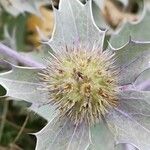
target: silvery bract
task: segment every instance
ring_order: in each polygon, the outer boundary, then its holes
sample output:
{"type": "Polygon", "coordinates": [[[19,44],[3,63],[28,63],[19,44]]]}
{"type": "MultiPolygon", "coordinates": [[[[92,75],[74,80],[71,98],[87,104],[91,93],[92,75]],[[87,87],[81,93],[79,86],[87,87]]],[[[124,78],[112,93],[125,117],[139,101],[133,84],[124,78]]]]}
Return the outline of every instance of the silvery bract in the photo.
{"type": "MultiPolygon", "coordinates": [[[[59,105],[54,105],[50,102],[56,102],[55,99],[50,99],[50,93],[55,91],[50,89],[49,81],[44,82],[39,79],[39,73],[44,68],[29,68],[13,66],[11,71],[4,73],[0,75],[0,84],[6,88],[7,92],[6,96],[10,96],[17,100],[24,100],[32,103],[31,109],[46,119],[47,119],[48,123],[41,131],[35,134],[37,141],[36,150],[82,150],[87,149],[100,150],[111,150],[115,149],[115,145],[119,143],[129,143],[142,150],[149,150],[150,144],[150,92],[145,89],[146,85],[149,80],[150,72],[150,42],[137,42],[130,39],[125,45],[118,49],[114,49],[111,47],[104,51],[102,49],[105,35],[105,31],[100,31],[96,26],[93,20],[91,6],[91,0],[90,0],[84,5],[77,0],[61,0],[59,10],[54,9],[56,23],[54,32],[52,38],[47,43],[51,47],[53,51],[47,59],[48,63],[46,70],[46,78],[42,79],[45,81],[49,78],[51,79],[50,75],[55,71],[55,67],[58,63],[53,60],[64,59],[69,50],[70,57],[65,58],[65,66],[72,55],[71,50],[78,49],[77,52],[81,53],[81,57],[84,56],[82,52],[89,53],[93,64],[97,67],[97,62],[102,61],[96,59],[99,58],[104,59],[100,56],[95,57],[95,54],[101,54],[102,56],[111,55],[114,59],[110,63],[117,67],[117,101],[116,105],[111,104],[112,107],[107,108],[107,112],[101,114],[101,120],[97,119],[94,124],[90,125],[85,122],[83,118],[82,122],[75,123],[63,114],[60,118],[59,105]],[[97,61],[95,62],[92,58],[92,54],[97,61]],[[44,84],[45,89],[42,88],[44,84]]],[[[106,98],[108,95],[108,102],[114,102],[109,100],[110,98],[108,92],[101,92],[102,98],[106,98]]],[[[74,73],[77,73],[80,80],[84,80],[84,74],[74,71],[74,73]]],[[[101,64],[109,70],[111,69],[105,64],[101,64]]],[[[93,75],[92,69],[88,75],[93,75]]],[[[93,80],[100,81],[94,76],[93,80]]],[[[64,90],[60,92],[64,97],[64,90]]],[[[114,89],[107,87],[112,92],[114,89]]],[[[79,62],[74,61],[73,65],[79,62]]],[[[62,73],[64,70],[58,70],[62,73]]],[[[110,56],[107,61],[111,60],[110,56]]],[[[109,80],[109,83],[114,82],[109,80]]],[[[99,110],[103,111],[105,108],[99,110]]],[[[68,108],[72,109],[73,106],[68,108]]],[[[59,100],[57,96],[56,100],[59,100]]],[[[106,106],[104,105],[102,102],[102,106],[106,106]]],[[[62,103],[61,99],[59,102],[62,103]]],[[[98,105],[93,105],[94,107],[98,105]]]]}
{"type": "Polygon", "coordinates": [[[40,0],[1,0],[0,3],[1,6],[9,13],[14,16],[18,16],[21,13],[27,12],[40,15],[39,8],[40,6],[45,5],[50,3],[50,1],[48,0],[38,1],[40,0]]]}

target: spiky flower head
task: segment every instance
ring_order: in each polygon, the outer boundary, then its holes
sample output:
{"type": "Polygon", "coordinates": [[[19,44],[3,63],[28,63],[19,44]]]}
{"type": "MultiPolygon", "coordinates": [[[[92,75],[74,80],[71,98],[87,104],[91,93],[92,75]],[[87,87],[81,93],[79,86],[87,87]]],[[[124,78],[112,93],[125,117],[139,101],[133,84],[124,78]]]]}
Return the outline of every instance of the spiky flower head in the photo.
{"type": "Polygon", "coordinates": [[[46,83],[46,85],[49,95],[49,102],[57,107],[56,108],[60,111],[60,116],[64,115],[68,117],[74,124],[78,124],[84,122],[91,124],[93,124],[100,120],[102,116],[106,114],[111,107],[116,107],[118,102],[117,97],[117,72],[116,68],[114,64],[114,56],[111,52],[105,51],[104,52],[98,49],[88,50],[81,47],[70,49],[66,47],[63,51],[63,54],[57,54],[51,55],[52,58],[48,60],[48,67],[42,72],[41,77],[42,81],[46,83]]]}

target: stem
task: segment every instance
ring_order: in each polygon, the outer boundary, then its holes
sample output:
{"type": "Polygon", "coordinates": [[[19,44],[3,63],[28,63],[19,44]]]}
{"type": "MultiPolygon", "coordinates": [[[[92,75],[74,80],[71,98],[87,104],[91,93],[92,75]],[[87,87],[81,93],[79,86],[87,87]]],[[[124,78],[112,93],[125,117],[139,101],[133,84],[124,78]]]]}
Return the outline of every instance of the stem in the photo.
{"type": "MultiPolygon", "coordinates": [[[[20,130],[21,128],[21,127],[10,121],[6,119],[5,122],[7,124],[11,126],[17,130],[20,130]]],[[[23,133],[36,132],[36,130],[27,128],[24,128],[23,133]]],[[[1,116],[0,119],[0,123],[2,119],[2,118],[1,116]]]]}
{"type": "Polygon", "coordinates": [[[133,146],[129,144],[125,144],[125,149],[123,150],[136,150],[138,149],[133,146]]]}
{"type": "Polygon", "coordinates": [[[125,150],[139,150],[133,146],[134,145],[122,143],[121,146],[119,143],[120,146],[116,149],[125,150]]]}
{"type": "Polygon", "coordinates": [[[8,63],[1,60],[0,61],[0,70],[2,67],[3,71],[5,68],[11,69],[11,67],[8,63]]]}
{"type": "Polygon", "coordinates": [[[0,44],[0,55],[2,55],[4,57],[8,57],[12,58],[23,65],[31,67],[41,67],[39,68],[44,67],[44,65],[34,61],[31,59],[24,56],[20,54],[14,50],[13,50],[10,48],[1,43],[0,44]]]}
{"type": "Polygon", "coordinates": [[[12,143],[12,145],[15,144],[20,137],[23,132],[23,130],[24,130],[29,118],[29,113],[26,117],[26,118],[19,132],[16,137],[12,143]]]}
{"type": "Polygon", "coordinates": [[[4,104],[2,116],[2,119],[0,127],[0,143],[1,141],[2,137],[5,123],[8,109],[8,104],[10,103],[6,100],[4,100],[4,104]]]}

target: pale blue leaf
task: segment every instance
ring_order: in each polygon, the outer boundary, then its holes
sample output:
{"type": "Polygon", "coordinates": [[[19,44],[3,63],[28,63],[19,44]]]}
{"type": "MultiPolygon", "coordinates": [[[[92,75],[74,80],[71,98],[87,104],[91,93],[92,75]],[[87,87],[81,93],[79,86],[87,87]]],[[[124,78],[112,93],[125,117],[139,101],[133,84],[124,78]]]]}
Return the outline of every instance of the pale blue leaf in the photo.
{"type": "Polygon", "coordinates": [[[141,150],[149,150],[150,144],[150,109],[149,111],[150,103],[150,92],[145,91],[141,92],[137,91],[128,91],[122,93],[118,107],[111,111],[110,112],[106,117],[107,123],[108,123],[110,128],[114,134],[118,143],[130,143],[137,147],[141,150]]]}
{"type": "Polygon", "coordinates": [[[51,39],[48,43],[55,52],[62,52],[67,45],[68,48],[72,48],[75,46],[77,47],[82,46],[88,48],[93,48],[94,43],[98,47],[102,48],[105,34],[105,31],[102,31],[98,29],[98,28],[93,21],[91,4],[92,2],[91,0],[89,1],[84,5],[78,0],[61,0],[60,3],[59,10],[54,9],[55,17],[55,21],[56,21],[53,35],[51,39]]]}
{"type": "Polygon", "coordinates": [[[42,104],[48,102],[48,97],[47,92],[38,89],[42,87],[42,85],[39,80],[38,72],[42,71],[41,70],[41,68],[28,68],[22,67],[12,66],[12,70],[8,71],[10,72],[1,73],[0,76],[0,83],[7,91],[6,95],[4,96],[8,96],[12,97],[17,100],[24,100],[28,102],[42,104]]]}
{"type": "Polygon", "coordinates": [[[36,113],[40,116],[47,120],[49,122],[56,116],[58,112],[57,111],[55,107],[50,104],[43,105],[41,106],[34,104],[33,103],[29,109],[30,110],[31,110],[36,113]]]}
{"type": "Polygon", "coordinates": [[[135,24],[126,23],[122,28],[119,33],[116,34],[111,37],[110,42],[113,46],[114,47],[118,48],[122,46],[123,45],[128,42],[129,37],[131,36],[133,40],[140,41],[150,41],[150,35],[148,31],[149,31],[150,14],[150,12],[147,12],[145,16],[143,13],[144,17],[139,23],[135,24]]]}
{"type": "Polygon", "coordinates": [[[115,140],[112,133],[111,132],[107,126],[107,124],[101,120],[101,121],[102,122],[98,123],[92,127],[91,128],[91,140],[92,144],[90,145],[89,150],[114,150],[115,144],[115,140]]]}
{"type": "Polygon", "coordinates": [[[125,45],[120,48],[116,49],[111,46],[108,48],[111,50],[114,52],[115,52],[116,60],[116,66],[118,67],[119,71],[119,79],[118,77],[119,82],[121,85],[126,84],[133,83],[140,73],[149,68],[150,66],[150,42],[140,42],[129,40],[125,45]]]}
{"type": "Polygon", "coordinates": [[[52,150],[50,149],[57,150],[86,150],[90,143],[89,127],[88,126],[84,124],[76,125],[72,124],[69,119],[65,118],[55,118],[50,122],[39,132],[35,134],[37,138],[37,141],[36,150],[52,150]]]}
{"type": "Polygon", "coordinates": [[[137,87],[135,88],[139,90],[150,91],[150,68],[146,70],[140,74],[137,78],[134,83],[134,86],[137,87]]]}
{"type": "MultiPolygon", "coordinates": [[[[148,91],[124,91],[120,97],[121,101],[120,99],[120,102],[118,106],[118,110],[119,109],[129,114],[136,120],[136,117],[140,117],[138,118],[141,119],[142,119],[142,115],[143,117],[145,116],[150,117],[150,108],[149,110],[150,104],[150,92],[148,91]]],[[[150,123],[149,126],[146,127],[150,129],[150,123]]],[[[144,124],[146,122],[140,122],[144,124]]],[[[137,120],[139,121],[141,120],[137,120]]]]}

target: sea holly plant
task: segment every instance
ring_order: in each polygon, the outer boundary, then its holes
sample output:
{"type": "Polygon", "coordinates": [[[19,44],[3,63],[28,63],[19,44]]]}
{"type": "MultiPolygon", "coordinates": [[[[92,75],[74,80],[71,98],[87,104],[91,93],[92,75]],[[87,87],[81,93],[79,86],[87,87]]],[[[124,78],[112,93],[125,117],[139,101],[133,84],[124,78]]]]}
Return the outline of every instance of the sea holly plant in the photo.
{"type": "Polygon", "coordinates": [[[21,13],[27,12],[40,15],[39,8],[40,6],[45,5],[50,3],[50,1],[48,0],[38,1],[40,0],[1,0],[0,2],[0,6],[1,6],[9,13],[14,16],[18,16],[21,13]]]}
{"type": "Polygon", "coordinates": [[[150,112],[149,108],[150,104],[150,91],[146,90],[148,86],[150,73],[150,42],[138,42],[130,39],[122,48],[115,49],[110,46],[107,50],[103,50],[103,45],[106,32],[99,29],[95,24],[93,20],[92,13],[91,0],[84,5],[78,0],[61,0],[59,10],[54,9],[56,23],[52,38],[45,43],[49,45],[52,50],[45,60],[45,67],[20,67],[12,65],[12,70],[0,74],[0,84],[5,88],[7,92],[5,96],[12,97],[17,100],[23,100],[32,103],[31,109],[43,117],[48,121],[47,125],[40,131],[34,134],[37,138],[36,150],[83,150],[87,149],[94,150],[113,150],[118,143],[128,143],[142,150],[149,150],[150,144],[150,112]]]}

